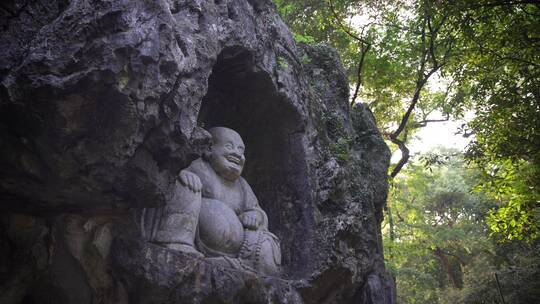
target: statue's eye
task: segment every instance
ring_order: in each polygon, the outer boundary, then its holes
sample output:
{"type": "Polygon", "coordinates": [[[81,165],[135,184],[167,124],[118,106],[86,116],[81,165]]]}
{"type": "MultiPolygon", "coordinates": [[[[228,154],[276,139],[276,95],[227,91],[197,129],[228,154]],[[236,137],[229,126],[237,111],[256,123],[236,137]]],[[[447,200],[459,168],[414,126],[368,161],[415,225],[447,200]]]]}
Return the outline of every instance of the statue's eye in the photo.
{"type": "Polygon", "coordinates": [[[244,153],[245,149],[243,146],[239,146],[238,148],[239,152],[244,153]]]}
{"type": "Polygon", "coordinates": [[[227,143],[226,145],[225,143],[225,147],[228,149],[232,149],[233,147],[233,145],[231,143],[227,143]]]}

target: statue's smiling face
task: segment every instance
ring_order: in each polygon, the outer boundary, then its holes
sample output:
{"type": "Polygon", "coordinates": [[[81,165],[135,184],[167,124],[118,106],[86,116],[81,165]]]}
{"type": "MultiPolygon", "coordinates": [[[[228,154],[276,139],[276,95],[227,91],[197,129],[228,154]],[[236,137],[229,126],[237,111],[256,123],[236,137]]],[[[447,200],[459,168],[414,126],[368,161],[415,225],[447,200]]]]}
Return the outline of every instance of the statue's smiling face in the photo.
{"type": "Polygon", "coordinates": [[[223,178],[233,181],[240,177],[245,161],[244,153],[245,147],[244,143],[239,134],[228,128],[219,127],[217,128],[213,128],[209,131],[212,135],[213,142],[210,155],[210,162],[214,170],[223,178]]]}

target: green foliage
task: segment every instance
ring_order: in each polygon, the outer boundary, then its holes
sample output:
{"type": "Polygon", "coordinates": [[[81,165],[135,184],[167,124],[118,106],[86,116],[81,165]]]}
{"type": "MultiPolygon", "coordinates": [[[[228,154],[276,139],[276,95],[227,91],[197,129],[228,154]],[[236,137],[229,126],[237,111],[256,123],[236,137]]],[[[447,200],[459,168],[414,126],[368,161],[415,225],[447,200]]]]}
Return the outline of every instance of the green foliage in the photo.
{"type": "Polygon", "coordinates": [[[311,58],[310,58],[307,56],[303,56],[301,59],[302,64],[307,65],[311,64],[312,62],[311,58]]]}
{"type": "Polygon", "coordinates": [[[349,162],[351,155],[351,146],[353,141],[347,134],[344,127],[342,118],[340,118],[338,113],[332,112],[327,113],[322,113],[322,122],[324,125],[329,138],[332,141],[330,145],[330,150],[335,157],[339,164],[345,164],[349,162]]]}
{"type": "Polygon", "coordinates": [[[524,240],[530,242],[539,237],[538,220],[538,216],[536,212],[537,207],[535,203],[530,201],[524,200],[521,196],[517,196],[510,199],[506,205],[494,211],[490,212],[487,223],[495,234],[504,235],[509,239],[524,240]]]}
{"type": "Polygon", "coordinates": [[[540,51],[540,5],[488,5],[486,0],[470,6],[469,1],[458,1],[457,6],[470,7],[466,10],[453,12],[452,21],[460,36],[459,47],[456,51],[456,55],[447,68],[447,72],[456,80],[458,85],[467,89],[468,96],[476,113],[476,117],[469,125],[470,130],[476,134],[473,152],[475,158],[531,159],[538,163],[540,153],[538,146],[540,139],[540,102],[540,51]]]}
{"type": "MultiPolygon", "coordinates": [[[[453,14],[453,21],[461,36],[459,52],[454,61],[449,64],[447,71],[466,92],[470,104],[464,103],[455,105],[459,110],[469,105],[475,112],[475,117],[467,126],[467,132],[475,135],[475,139],[467,152],[467,158],[483,170],[483,177],[478,187],[499,201],[499,208],[491,214],[488,221],[492,230],[500,240],[524,240],[530,242],[539,236],[538,217],[535,212],[540,206],[540,147],[540,51],[540,6],[531,4],[515,5],[488,5],[486,1],[481,1],[471,9],[453,14]]],[[[471,5],[459,1],[458,5],[471,5]]]]}
{"type": "Polygon", "coordinates": [[[351,142],[352,142],[349,138],[345,137],[339,137],[336,142],[331,144],[330,148],[335,157],[339,164],[345,164],[350,160],[351,152],[351,142]]]}
{"type": "Polygon", "coordinates": [[[538,169],[523,161],[517,164],[508,160],[491,166],[489,170],[484,171],[481,177],[481,181],[475,188],[476,191],[485,193],[489,196],[498,201],[503,203],[497,208],[490,211],[487,222],[493,233],[500,241],[511,240],[522,240],[530,243],[540,236],[540,223],[538,215],[540,208],[540,193],[538,187],[534,185],[530,178],[538,175],[538,172],[530,172],[538,169]]]}
{"type": "Polygon", "coordinates": [[[309,43],[307,44],[315,43],[315,39],[311,36],[307,35],[304,35],[293,33],[293,36],[296,42],[303,43],[309,43]]]}
{"type": "MultiPolygon", "coordinates": [[[[399,303],[501,303],[498,289],[496,284],[495,273],[499,278],[502,292],[507,303],[534,303],[533,299],[538,298],[540,283],[540,257],[538,243],[513,242],[508,244],[494,242],[489,236],[488,224],[491,210],[498,204],[492,196],[484,192],[472,192],[468,190],[477,185],[483,174],[479,169],[469,165],[454,151],[437,151],[431,155],[452,155],[439,162],[431,162],[429,171],[422,160],[415,160],[394,180],[388,204],[389,211],[384,223],[384,242],[388,267],[396,277],[399,303]]],[[[424,155],[421,159],[429,159],[430,155],[424,155]]]]}
{"type": "Polygon", "coordinates": [[[536,303],[540,297],[540,248],[538,243],[532,247],[525,247],[519,243],[510,243],[505,245],[500,245],[491,252],[478,254],[474,256],[469,264],[463,267],[464,275],[464,287],[461,289],[449,289],[445,291],[445,295],[440,303],[444,304],[493,303],[502,303],[500,294],[502,293],[505,303],[522,304],[536,303]],[[497,277],[500,285],[500,293],[497,284],[497,277]]]}
{"type": "Polygon", "coordinates": [[[285,58],[281,57],[277,57],[277,63],[279,68],[283,70],[285,70],[289,68],[289,66],[285,58]]]}

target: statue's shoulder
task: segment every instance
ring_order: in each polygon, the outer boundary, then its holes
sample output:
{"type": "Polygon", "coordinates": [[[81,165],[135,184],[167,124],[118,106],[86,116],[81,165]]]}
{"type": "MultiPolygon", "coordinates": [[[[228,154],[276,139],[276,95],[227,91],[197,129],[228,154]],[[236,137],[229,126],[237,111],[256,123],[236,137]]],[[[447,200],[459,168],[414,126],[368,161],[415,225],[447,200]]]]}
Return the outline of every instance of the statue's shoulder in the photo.
{"type": "Polygon", "coordinates": [[[201,177],[200,175],[206,175],[211,170],[210,166],[206,161],[201,158],[197,158],[199,159],[194,160],[187,169],[187,170],[200,176],[201,177]]]}
{"type": "Polygon", "coordinates": [[[197,175],[200,179],[203,186],[203,197],[214,198],[216,193],[220,193],[219,187],[219,183],[217,175],[209,163],[201,158],[195,160],[185,169],[197,175]]]}
{"type": "Polygon", "coordinates": [[[244,193],[244,200],[247,202],[258,202],[258,201],[251,187],[247,181],[242,177],[240,177],[238,181],[238,183],[239,183],[243,193],[244,193]]]}
{"type": "Polygon", "coordinates": [[[247,189],[251,189],[250,185],[248,183],[244,178],[240,176],[238,179],[238,183],[240,184],[242,188],[247,189]]]}

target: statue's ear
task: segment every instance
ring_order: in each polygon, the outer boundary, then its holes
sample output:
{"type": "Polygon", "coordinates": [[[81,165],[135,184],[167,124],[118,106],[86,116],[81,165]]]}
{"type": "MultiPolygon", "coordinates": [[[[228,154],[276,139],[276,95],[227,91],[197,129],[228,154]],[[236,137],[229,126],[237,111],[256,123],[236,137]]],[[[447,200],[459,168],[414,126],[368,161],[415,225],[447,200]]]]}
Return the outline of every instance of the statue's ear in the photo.
{"type": "Polygon", "coordinates": [[[206,160],[210,160],[211,155],[212,151],[213,144],[213,140],[211,139],[209,144],[206,149],[203,153],[203,158],[206,160]]]}

